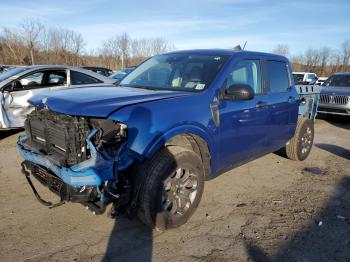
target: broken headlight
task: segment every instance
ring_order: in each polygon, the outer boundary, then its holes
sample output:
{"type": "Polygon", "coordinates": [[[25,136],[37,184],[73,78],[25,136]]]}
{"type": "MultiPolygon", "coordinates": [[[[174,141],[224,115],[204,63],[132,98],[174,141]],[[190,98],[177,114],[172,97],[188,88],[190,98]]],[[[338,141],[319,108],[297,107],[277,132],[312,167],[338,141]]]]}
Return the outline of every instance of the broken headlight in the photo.
{"type": "Polygon", "coordinates": [[[94,143],[97,148],[104,147],[104,148],[109,147],[113,147],[122,142],[127,138],[127,127],[125,124],[105,119],[90,119],[90,123],[94,129],[95,129],[99,130],[94,138],[94,143]]]}

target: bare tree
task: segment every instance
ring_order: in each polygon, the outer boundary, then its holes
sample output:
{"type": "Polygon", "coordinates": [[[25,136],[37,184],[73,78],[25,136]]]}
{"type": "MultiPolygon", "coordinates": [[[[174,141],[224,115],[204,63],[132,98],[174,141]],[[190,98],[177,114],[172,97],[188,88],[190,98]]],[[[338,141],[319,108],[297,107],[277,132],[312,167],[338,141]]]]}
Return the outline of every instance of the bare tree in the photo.
{"type": "Polygon", "coordinates": [[[271,51],[275,54],[286,56],[289,56],[290,52],[289,50],[289,46],[286,44],[279,44],[271,51]]]}
{"type": "Polygon", "coordinates": [[[343,42],[341,47],[342,53],[342,69],[343,71],[347,71],[349,65],[350,55],[350,39],[348,39],[343,42]]]}
{"type": "Polygon", "coordinates": [[[324,75],[326,72],[326,67],[329,60],[329,59],[331,52],[330,48],[326,47],[322,47],[324,48],[321,48],[320,53],[319,51],[321,63],[320,67],[320,75],[324,75]]]}
{"type": "Polygon", "coordinates": [[[34,53],[38,48],[39,44],[38,40],[39,40],[40,33],[43,31],[44,27],[38,20],[28,19],[27,19],[20,23],[21,35],[24,41],[24,42],[28,49],[30,54],[31,64],[33,65],[35,64],[34,53]]]}
{"type": "Polygon", "coordinates": [[[165,39],[161,38],[155,38],[147,39],[144,38],[140,39],[136,39],[132,41],[131,48],[131,52],[133,56],[140,57],[148,57],[166,52],[175,49],[175,47],[167,42],[165,39]]]}
{"type": "Polygon", "coordinates": [[[314,72],[316,68],[316,67],[320,65],[320,54],[319,50],[310,48],[305,52],[305,62],[306,70],[309,71],[314,72]]]}
{"type": "Polygon", "coordinates": [[[129,59],[131,41],[130,38],[127,33],[123,33],[122,35],[116,37],[118,49],[119,49],[121,56],[121,62],[123,68],[124,66],[124,60],[128,65],[128,57],[129,59]]]}

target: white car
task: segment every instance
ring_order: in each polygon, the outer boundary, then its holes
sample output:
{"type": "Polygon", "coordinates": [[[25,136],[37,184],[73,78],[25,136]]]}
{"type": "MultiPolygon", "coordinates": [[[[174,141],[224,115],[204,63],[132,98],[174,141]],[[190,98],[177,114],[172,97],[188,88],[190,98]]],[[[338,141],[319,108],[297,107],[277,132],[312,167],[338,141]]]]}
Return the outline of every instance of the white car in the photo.
{"type": "Polygon", "coordinates": [[[323,83],[329,78],[327,77],[319,77],[316,83],[318,85],[323,85],[323,83]]]}
{"type": "Polygon", "coordinates": [[[317,74],[309,72],[293,72],[293,74],[295,85],[312,84],[316,84],[318,78],[317,74]]]}
{"type": "Polygon", "coordinates": [[[108,78],[88,70],[80,68],[63,66],[45,66],[37,66],[19,67],[12,69],[7,72],[0,75],[0,105],[0,129],[19,128],[24,126],[24,122],[27,114],[31,112],[33,109],[27,101],[31,97],[40,93],[66,88],[70,88],[92,86],[112,86],[117,81],[114,79],[108,78]]]}

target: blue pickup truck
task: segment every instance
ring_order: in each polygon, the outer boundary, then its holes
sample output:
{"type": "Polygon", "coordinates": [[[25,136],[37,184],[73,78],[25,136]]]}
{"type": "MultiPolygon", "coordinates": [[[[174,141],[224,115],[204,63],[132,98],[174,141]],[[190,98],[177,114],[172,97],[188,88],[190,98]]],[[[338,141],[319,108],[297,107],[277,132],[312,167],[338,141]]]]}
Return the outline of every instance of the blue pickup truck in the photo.
{"type": "Polygon", "coordinates": [[[152,57],[139,66],[121,81],[119,87],[82,88],[58,91],[33,97],[29,100],[35,109],[27,118],[25,125],[25,134],[19,137],[18,148],[23,158],[22,171],[40,202],[52,208],[68,201],[81,203],[97,214],[107,212],[112,216],[125,212],[136,215],[148,226],[163,229],[178,227],[188,220],[200,202],[205,181],[256,158],[283,148],[288,158],[301,161],[307,158],[312,147],[314,134],[313,120],[316,114],[318,101],[317,91],[304,86],[296,87],[293,82],[290,63],[285,57],[265,53],[216,49],[208,50],[177,51],[152,57]],[[31,175],[59,196],[61,201],[55,204],[41,198],[31,180],[31,175]]]}

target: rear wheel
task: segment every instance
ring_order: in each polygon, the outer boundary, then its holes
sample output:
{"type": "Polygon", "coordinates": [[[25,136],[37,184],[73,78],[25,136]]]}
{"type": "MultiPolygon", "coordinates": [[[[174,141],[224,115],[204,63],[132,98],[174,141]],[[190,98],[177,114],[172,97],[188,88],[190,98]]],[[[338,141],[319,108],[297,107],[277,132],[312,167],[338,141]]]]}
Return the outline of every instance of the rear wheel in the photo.
{"type": "Polygon", "coordinates": [[[155,227],[161,230],[178,227],[185,223],[191,216],[199,204],[204,188],[204,170],[202,162],[199,156],[192,151],[178,146],[169,146],[158,152],[152,160],[146,165],[146,170],[143,170],[145,177],[143,185],[141,189],[139,200],[139,218],[147,225],[151,227],[155,227]]]}
{"type": "Polygon", "coordinates": [[[289,159],[295,160],[302,161],[306,159],[310,153],[313,144],[314,136],[314,124],[312,120],[303,118],[299,118],[297,124],[296,130],[294,135],[287,145],[286,148],[286,154],[289,159]]]}

